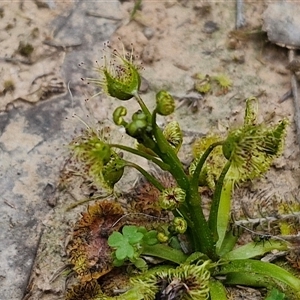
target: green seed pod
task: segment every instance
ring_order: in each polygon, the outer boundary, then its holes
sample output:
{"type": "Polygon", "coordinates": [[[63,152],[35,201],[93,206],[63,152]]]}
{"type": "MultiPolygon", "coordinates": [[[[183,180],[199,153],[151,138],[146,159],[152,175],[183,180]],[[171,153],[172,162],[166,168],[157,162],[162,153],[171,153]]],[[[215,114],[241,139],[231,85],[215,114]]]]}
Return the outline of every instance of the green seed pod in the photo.
{"type": "Polygon", "coordinates": [[[162,90],[156,94],[156,109],[158,114],[166,116],[169,115],[174,112],[175,108],[175,103],[174,98],[166,91],[162,90]]]}
{"type": "Polygon", "coordinates": [[[120,106],[116,108],[113,113],[113,120],[116,125],[121,125],[125,126],[128,124],[124,121],[123,117],[126,116],[127,112],[127,109],[125,107],[121,106],[120,106]]]}
{"type": "Polygon", "coordinates": [[[208,82],[204,82],[206,83],[199,82],[201,83],[195,83],[195,89],[200,93],[205,93],[203,94],[210,92],[211,90],[211,84],[208,82]]]}

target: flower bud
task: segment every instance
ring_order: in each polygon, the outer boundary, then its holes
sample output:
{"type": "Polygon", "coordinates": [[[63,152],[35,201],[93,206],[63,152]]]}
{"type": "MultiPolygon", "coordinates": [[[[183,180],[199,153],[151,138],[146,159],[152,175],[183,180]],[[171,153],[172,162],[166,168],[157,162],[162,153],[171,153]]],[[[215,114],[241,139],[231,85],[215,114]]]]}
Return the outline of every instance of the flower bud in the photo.
{"type": "Polygon", "coordinates": [[[175,108],[175,103],[174,98],[166,91],[162,90],[156,94],[156,109],[158,114],[166,116],[169,115],[174,112],[175,108]]]}
{"type": "Polygon", "coordinates": [[[147,126],[148,125],[146,120],[140,120],[138,119],[133,121],[126,126],[126,133],[131,136],[136,138],[137,137],[138,137],[143,133],[147,126]]]}
{"type": "Polygon", "coordinates": [[[133,121],[138,120],[147,120],[147,117],[143,111],[139,110],[132,115],[132,119],[133,121]]]}

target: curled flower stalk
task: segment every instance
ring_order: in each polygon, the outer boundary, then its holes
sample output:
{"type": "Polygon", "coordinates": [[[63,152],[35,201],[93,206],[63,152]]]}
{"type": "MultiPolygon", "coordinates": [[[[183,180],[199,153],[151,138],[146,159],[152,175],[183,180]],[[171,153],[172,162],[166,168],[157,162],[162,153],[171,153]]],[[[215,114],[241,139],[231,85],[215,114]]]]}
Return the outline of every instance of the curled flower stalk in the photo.
{"type": "Polygon", "coordinates": [[[182,131],[181,130],[178,122],[177,121],[173,121],[169,123],[168,123],[163,131],[163,134],[176,153],[179,151],[183,141],[182,131]]]}
{"type": "Polygon", "coordinates": [[[184,190],[180,188],[176,187],[178,188],[173,188],[165,189],[161,194],[158,201],[162,209],[171,210],[173,210],[179,207],[181,203],[183,203],[185,200],[186,194],[184,190]]]}

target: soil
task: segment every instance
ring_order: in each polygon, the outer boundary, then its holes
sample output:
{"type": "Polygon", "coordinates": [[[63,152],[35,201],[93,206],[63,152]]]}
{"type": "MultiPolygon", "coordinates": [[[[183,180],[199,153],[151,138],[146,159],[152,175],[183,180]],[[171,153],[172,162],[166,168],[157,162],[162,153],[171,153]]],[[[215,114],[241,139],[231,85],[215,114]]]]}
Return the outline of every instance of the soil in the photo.
{"type": "MultiPolygon", "coordinates": [[[[66,286],[66,277],[63,270],[66,265],[65,245],[68,234],[86,205],[67,210],[70,205],[86,198],[92,192],[87,188],[81,188],[79,179],[71,181],[71,188],[63,191],[58,189],[60,171],[65,163],[68,151],[66,146],[87,122],[90,126],[110,126],[112,139],[125,139],[120,131],[111,124],[111,113],[120,103],[102,94],[92,98],[99,90],[83,81],[82,77],[98,77],[94,69],[103,54],[103,43],[109,39],[112,48],[132,50],[143,67],[142,73],[145,85],[143,98],[149,106],[153,106],[156,92],[164,88],[175,96],[179,107],[171,117],[158,119],[161,125],[170,120],[177,119],[186,136],[181,157],[185,162],[191,158],[190,145],[197,138],[212,132],[223,134],[229,129],[242,124],[246,98],[256,95],[259,99],[259,121],[274,124],[285,116],[290,120],[284,152],[264,178],[251,184],[248,190],[240,193],[235,203],[238,210],[243,202],[250,203],[250,215],[262,204],[269,213],[266,203],[274,196],[284,200],[297,199],[300,175],[299,145],[296,140],[296,129],[294,123],[294,108],[292,100],[279,101],[284,94],[290,90],[291,72],[285,68],[289,63],[287,49],[270,43],[265,33],[261,31],[263,14],[269,1],[245,2],[243,11],[246,23],[241,31],[235,31],[236,17],[236,4],[232,1],[223,2],[189,1],[152,1],[144,0],[132,19],[131,14],[134,8],[134,1],[110,2],[69,2],[37,0],[33,1],[5,2],[0,5],[1,46],[0,53],[1,76],[0,89],[0,154],[1,232],[0,259],[1,263],[0,278],[1,287],[0,299],[37,299],[42,300],[63,299],[66,286]],[[194,89],[195,75],[199,73],[211,76],[225,74],[233,83],[226,91],[215,85],[210,93],[201,96],[194,89]]],[[[241,288],[238,292],[233,292],[235,299],[262,299],[259,291],[241,288]]],[[[119,191],[129,191],[138,175],[131,172],[116,186],[119,191]]],[[[128,101],[131,110],[137,109],[137,103],[128,101]]],[[[140,165],[149,167],[143,160],[140,165]]]]}

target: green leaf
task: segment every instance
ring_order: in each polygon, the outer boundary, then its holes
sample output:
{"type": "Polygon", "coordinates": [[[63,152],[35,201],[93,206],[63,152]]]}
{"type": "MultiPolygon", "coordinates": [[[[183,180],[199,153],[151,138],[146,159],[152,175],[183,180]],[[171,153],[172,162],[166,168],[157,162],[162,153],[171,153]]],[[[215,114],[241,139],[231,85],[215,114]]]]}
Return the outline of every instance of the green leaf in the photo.
{"type": "Polygon", "coordinates": [[[127,257],[129,258],[133,258],[135,253],[134,249],[129,243],[126,248],[127,248],[127,257]]]}
{"type": "Polygon", "coordinates": [[[260,280],[261,286],[265,286],[269,284],[276,282],[281,285],[282,284],[287,285],[291,289],[292,289],[294,294],[300,299],[300,279],[296,277],[286,270],[276,265],[269,263],[255,260],[247,259],[238,259],[230,262],[221,266],[218,275],[224,275],[232,273],[241,273],[245,274],[245,278],[240,278],[239,282],[236,281],[235,284],[245,284],[244,279],[248,278],[247,277],[247,273],[257,274],[263,278],[264,276],[264,280],[260,280]]]}
{"type": "Polygon", "coordinates": [[[141,226],[137,228],[137,231],[142,233],[144,235],[148,232],[146,228],[143,226],[141,226]]]}
{"type": "Polygon", "coordinates": [[[120,232],[114,232],[109,236],[108,241],[108,245],[111,247],[115,247],[115,248],[123,246],[127,241],[120,232]]]}
{"type": "Polygon", "coordinates": [[[124,260],[122,260],[114,259],[113,261],[113,265],[117,267],[119,267],[123,265],[124,264],[124,260]]]}
{"type": "Polygon", "coordinates": [[[117,259],[119,260],[123,260],[127,258],[132,258],[134,255],[134,251],[133,247],[129,244],[124,244],[123,247],[118,247],[115,253],[117,259]]]}
{"type": "Polygon", "coordinates": [[[251,258],[264,255],[264,254],[269,252],[273,250],[283,251],[287,250],[288,247],[286,242],[282,241],[272,240],[271,242],[265,243],[259,243],[251,242],[247,244],[237,248],[225,254],[222,258],[226,260],[234,260],[251,258]]]}
{"type": "Polygon", "coordinates": [[[128,237],[128,240],[131,245],[134,245],[141,241],[143,238],[143,234],[139,232],[136,232],[136,234],[134,236],[128,237]]]}
{"type": "Polygon", "coordinates": [[[221,282],[217,280],[212,279],[211,278],[209,282],[210,294],[210,299],[213,300],[227,300],[227,293],[225,288],[221,282]]]}
{"type": "Polygon", "coordinates": [[[182,248],[177,236],[173,236],[169,239],[169,243],[170,247],[171,247],[178,250],[182,250],[182,248]]]}
{"type": "Polygon", "coordinates": [[[136,244],[142,240],[144,235],[140,232],[138,232],[138,227],[130,225],[126,226],[124,226],[122,230],[124,237],[126,237],[129,243],[132,245],[136,244]]]}
{"type": "Polygon", "coordinates": [[[144,245],[142,252],[143,255],[146,255],[156,257],[173,262],[177,264],[180,264],[186,261],[187,255],[182,252],[182,251],[174,249],[166,245],[162,244],[156,244],[154,245],[144,245]]]}
{"type": "Polygon", "coordinates": [[[144,235],[143,241],[148,245],[154,245],[158,243],[157,235],[157,231],[156,230],[153,230],[146,232],[144,235]]]}
{"type": "Polygon", "coordinates": [[[239,237],[239,235],[234,233],[231,229],[230,231],[227,231],[224,237],[222,244],[218,241],[217,244],[217,254],[221,257],[222,257],[233,249],[239,237]],[[222,245],[219,247],[220,243],[222,245]]]}
{"type": "Polygon", "coordinates": [[[227,273],[223,282],[224,285],[231,285],[235,286],[238,285],[242,285],[254,287],[263,287],[269,289],[276,287],[277,281],[271,278],[264,275],[259,274],[244,270],[244,271],[237,272],[227,273]]]}
{"type": "Polygon", "coordinates": [[[264,299],[267,300],[283,300],[285,299],[285,295],[286,294],[282,293],[276,289],[272,289],[268,294],[266,298],[264,299]]]}
{"type": "Polygon", "coordinates": [[[146,271],[148,268],[147,264],[145,260],[141,258],[136,259],[134,262],[133,262],[136,267],[137,268],[143,271],[146,271]]]}

